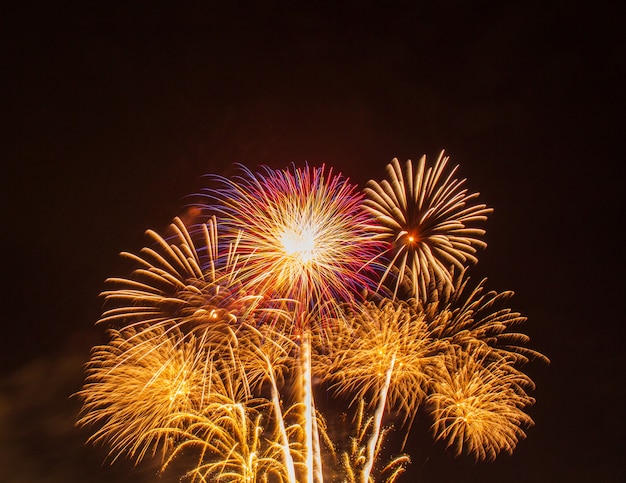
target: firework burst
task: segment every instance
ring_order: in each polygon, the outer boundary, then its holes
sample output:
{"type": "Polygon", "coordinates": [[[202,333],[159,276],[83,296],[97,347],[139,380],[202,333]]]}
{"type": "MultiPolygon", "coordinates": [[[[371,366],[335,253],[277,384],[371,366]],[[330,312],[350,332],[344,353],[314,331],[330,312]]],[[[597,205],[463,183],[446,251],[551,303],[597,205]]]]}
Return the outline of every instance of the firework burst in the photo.
{"type": "Polygon", "coordinates": [[[517,327],[523,324],[527,319],[506,305],[513,295],[513,291],[498,292],[485,290],[485,278],[472,291],[468,287],[469,278],[464,270],[455,278],[454,285],[451,289],[441,291],[439,300],[431,304],[425,311],[433,336],[440,340],[445,340],[456,346],[467,347],[480,343],[487,344],[494,355],[511,359],[518,365],[522,365],[535,358],[546,364],[550,362],[546,356],[526,346],[530,339],[527,335],[517,331],[517,327]]]}
{"type": "Polygon", "coordinates": [[[513,368],[509,360],[502,357],[489,357],[484,345],[477,345],[466,350],[457,348],[447,356],[445,369],[435,381],[433,391],[428,400],[434,406],[433,415],[434,419],[433,430],[437,439],[446,441],[448,447],[454,446],[457,454],[465,453],[472,454],[477,460],[494,459],[502,450],[511,454],[519,440],[525,438],[524,427],[532,425],[534,421],[522,410],[525,406],[533,404],[534,400],[526,394],[525,389],[534,387],[530,379],[513,368]]]}
{"type": "Polygon", "coordinates": [[[346,396],[353,402],[366,402],[374,414],[367,424],[370,433],[365,446],[359,450],[362,454],[362,481],[368,481],[376,459],[383,429],[382,424],[383,415],[388,408],[393,408],[403,415],[404,422],[414,417],[418,407],[427,395],[431,380],[441,362],[441,345],[446,344],[435,340],[430,336],[424,315],[417,312],[412,304],[395,300],[385,299],[379,303],[369,302],[347,308],[347,313],[333,325],[333,332],[323,339],[328,341],[317,351],[325,356],[316,358],[314,373],[329,381],[337,394],[346,396]]]}
{"type": "MultiPolygon", "coordinates": [[[[154,244],[141,250],[139,255],[123,253],[138,265],[129,278],[113,278],[106,281],[115,287],[103,293],[108,307],[99,322],[124,327],[119,330],[111,330],[109,344],[95,348],[87,369],[87,383],[79,394],[83,401],[83,415],[78,424],[101,426],[92,439],[109,443],[112,454],[128,453],[138,460],[169,438],[156,431],[172,413],[197,413],[205,404],[206,385],[214,384],[209,375],[226,369],[214,364],[214,360],[232,358],[233,347],[238,346],[240,338],[251,343],[264,337],[253,327],[267,322],[268,327],[284,325],[287,314],[259,295],[251,295],[244,291],[237,279],[240,260],[236,240],[221,248],[218,243],[217,226],[214,218],[201,227],[198,248],[182,222],[177,218],[170,227],[168,240],[153,231],[147,231],[154,244]]],[[[247,345],[243,344],[238,357],[254,353],[243,349],[247,345]]]]}
{"type": "MultiPolygon", "coordinates": [[[[124,453],[139,461],[148,453],[154,455],[160,446],[165,452],[168,439],[164,434],[154,431],[165,426],[172,413],[198,411],[203,407],[210,382],[210,366],[206,351],[200,348],[202,341],[198,341],[193,335],[185,337],[177,330],[166,331],[158,326],[137,332],[133,327],[122,331],[110,330],[110,343],[95,348],[87,367],[86,383],[79,395],[83,401],[82,418],[78,421],[78,425],[99,427],[90,440],[98,442],[108,442],[111,454],[115,458],[124,453]]],[[[178,424],[184,425],[184,421],[179,419],[178,424]]]]}
{"type": "Polygon", "coordinates": [[[363,196],[346,178],[322,167],[312,168],[307,165],[303,168],[293,168],[289,170],[275,170],[265,167],[265,173],[255,173],[242,166],[243,175],[232,179],[218,178],[223,187],[204,192],[213,205],[204,207],[217,213],[226,229],[233,233],[241,233],[239,247],[249,258],[245,271],[240,272],[246,286],[254,287],[258,292],[298,300],[301,313],[322,313],[337,301],[350,301],[354,294],[373,284],[364,265],[376,255],[380,245],[373,232],[375,221],[362,206],[363,196]]]}
{"type": "Polygon", "coordinates": [[[278,303],[244,290],[238,278],[240,267],[246,264],[246,259],[240,255],[237,237],[225,246],[218,243],[217,224],[214,218],[199,227],[196,235],[200,243],[196,243],[185,226],[177,217],[170,227],[170,236],[165,238],[150,229],[147,233],[154,243],[153,247],[144,247],[138,255],[125,252],[121,254],[130,259],[138,266],[128,278],[111,278],[106,281],[114,287],[102,293],[108,307],[98,323],[141,327],[150,326],[176,327],[185,333],[201,332],[206,343],[218,348],[229,344],[228,338],[232,338],[242,323],[275,322],[277,318],[287,316],[278,307],[278,303]]]}
{"type": "Polygon", "coordinates": [[[390,245],[388,269],[383,275],[381,284],[392,271],[396,277],[394,292],[395,297],[401,285],[408,284],[412,297],[425,302],[434,287],[441,284],[448,285],[452,283],[452,267],[462,270],[468,263],[476,263],[476,249],[487,246],[480,238],[485,232],[475,224],[485,221],[492,210],[483,204],[473,204],[478,193],[469,194],[463,186],[465,181],[454,178],[458,165],[445,174],[448,158],[442,152],[434,166],[427,168],[425,155],[421,158],[415,170],[410,159],[402,167],[395,157],[387,167],[388,178],[380,182],[370,181],[365,189],[366,197],[365,205],[383,226],[381,234],[390,245]]]}
{"type": "Polygon", "coordinates": [[[355,401],[365,399],[375,406],[381,394],[386,394],[386,403],[408,416],[412,415],[426,396],[433,371],[440,363],[440,342],[431,337],[424,315],[417,312],[412,304],[395,300],[384,299],[381,303],[366,302],[355,307],[350,307],[344,317],[335,323],[332,333],[322,339],[329,341],[317,351],[324,355],[316,359],[315,373],[331,382],[331,386],[338,394],[348,396],[355,401]]]}

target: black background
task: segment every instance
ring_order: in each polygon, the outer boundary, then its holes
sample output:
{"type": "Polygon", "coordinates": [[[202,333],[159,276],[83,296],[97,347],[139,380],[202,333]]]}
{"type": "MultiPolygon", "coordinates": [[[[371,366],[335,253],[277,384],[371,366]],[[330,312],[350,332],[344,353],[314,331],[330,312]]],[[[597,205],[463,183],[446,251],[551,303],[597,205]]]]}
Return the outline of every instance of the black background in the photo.
{"type": "Polygon", "coordinates": [[[145,228],[163,229],[182,210],[186,196],[203,187],[203,173],[231,174],[233,162],[283,167],[292,162],[331,165],[360,185],[383,176],[385,165],[394,157],[417,160],[423,153],[434,159],[444,147],[471,189],[496,210],[486,225],[488,248],[480,254],[475,277],[489,276],[488,289],[516,291],[512,306],[527,316],[531,346],[551,357],[551,366],[533,364],[527,369],[537,383],[537,404],[529,411],[536,423],[514,453],[487,464],[451,455],[430,439],[422,422],[411,441],[413,462],[402,481],[624,482],[623,351],[623,154],[617,148],[623,125],[624,46],[617,4],[566,2],[369,2],[305,5],[273,1],[246,3],[189,2],[185,7],[149,2],[25,2],[2,10],[2,208],[3,302],[0,380],[0,480],[9,482],[154,481],[154,467],[102,463],[103,450],[84,445],[85,433],[73,427],[79,404],[68,396],[80,388],[83,365],[93,344],[103,340],[102,329],[93,327],[102,306],[98,296],[106,277],[126,273],[118,251],[140,249],[145,228]]]}

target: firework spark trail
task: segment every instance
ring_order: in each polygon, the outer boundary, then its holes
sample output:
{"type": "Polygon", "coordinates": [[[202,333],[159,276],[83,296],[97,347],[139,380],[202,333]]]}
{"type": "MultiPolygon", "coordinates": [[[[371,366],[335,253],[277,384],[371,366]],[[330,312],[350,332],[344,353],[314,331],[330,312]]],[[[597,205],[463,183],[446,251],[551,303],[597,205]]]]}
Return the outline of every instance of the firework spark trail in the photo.
{"type": "Polygon", "coordinates": [[[311,350],[311,343],[309,333],[307,330],[303,335],[300,348],[302,361],[301,362],[302,376],[303,402],[306,442],[305,440],[306,454],[307,482],[323,482],[321,456],[321,452],[319,443],[318,430],[316,422],[316,411],[312,389],[311,350]]]}
{"type": "Polygon", "coordinates": [[[385,382],[379,395],[379,404],[374,416],[374,425],[373,430],[367,445],[367,456],[366,465],[363,472],[362,483],[368,483],[371,471],[374,463],[376,446],[379,440],[382,420],[384,411],[386,404],[387,396],[395,363],[396,358],[394,353],[391,358],[390,364],[386,372],[385,378],[385,382]]]}
{"type": "Polygon", "coordinates": [[[370,181],[365,189],[366,197],[365,205],[384,227],[381,232],[385,239],[392,244],[389,264],[381,279],[381,285],[392,271],[396,272],[396,283],[393,292],[395,297],[400,286],[409,280],[412,290],[412,297],[425,302],[434,286],[442,283],[449,286],[452,282],[451,275],[452,266],[462,270],[468,263],[476,263],[476,249],[487,246],[480,238],[485,231],[473,226],[478,222],[483,222],[492,211],[483,204],[471,204],[479,193],[469,194],[463,187],[465,180],[454,179],[458,165],[445,175],[448,158],[442,152],[434,166],[426,168],[426,157],[422,156],[414,172],[411,160],[406,161],[403,169],[395,157],[387,168],[388,178],[380,182],[370,181]]]}
{"type": "Polygon", "coordinates": [[[265,167],[265,173],[255,173],[242,166],[242,175],[233,179],[217,177],[221,187],[202,193],[212,202],[203,208],[218,215],[224,227],[234,233],[241,233],[239,246],[250,258],[245,270],[240,274],[245,283],[264,293],[269,292],[276,298],[285,297],[301,302],[301,311],[309,314],[318,313],[324,318],[336,302],[349,301],[364,288],[375,285],[371,278],[374,274],[364,266],[380,252],[381,244],[376,238],[376,221],[362,206],[363,196],[349,180],[325,167],[313,168],[307,165],[303,168],[294,168],[287,170],[275,170],[265,167]]]}
{"type": "Polygon", "coordinates": [[[301,345],[302,359],[302,386],[304,393],[303,401],[304,405],[305,432],[306,438],[305,444],[306,450],[306,454],[307,482],[314,482],[314,463],[313,440],[313,414],[312,391],[310,363],[310,346],[307,336],[301,345]]]}

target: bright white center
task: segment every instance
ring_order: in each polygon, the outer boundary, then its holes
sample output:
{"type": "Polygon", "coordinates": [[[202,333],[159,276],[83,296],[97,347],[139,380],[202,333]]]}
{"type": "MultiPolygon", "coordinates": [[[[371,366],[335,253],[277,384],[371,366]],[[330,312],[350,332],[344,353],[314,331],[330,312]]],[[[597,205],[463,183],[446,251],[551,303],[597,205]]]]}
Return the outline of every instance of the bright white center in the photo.
{"type": "Polygon", "coordinates": [[[281,242],[285,251],[288,255],[296,257],[304,263],[309,262],[314,257],[315,243],[314,231],[309,226],[298,230],[286,228],[281,238],[281,242]]]}

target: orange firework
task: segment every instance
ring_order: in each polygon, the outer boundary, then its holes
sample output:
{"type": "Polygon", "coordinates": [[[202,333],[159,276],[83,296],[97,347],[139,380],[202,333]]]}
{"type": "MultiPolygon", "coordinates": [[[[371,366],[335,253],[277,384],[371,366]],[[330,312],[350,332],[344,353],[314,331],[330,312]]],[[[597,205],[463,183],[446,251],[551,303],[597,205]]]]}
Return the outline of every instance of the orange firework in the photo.
{"type": "Polygon", "coordinates": [[[381,394],[386,394],[386,403],[409,417],[413,414],[426,396],[433,372],[440,363],[441,343],[431,337],[424,315],[417,312],[412,305],[401,301],[384,299],[381,303],[368,302],[349,308],[344,318],[337,321],[334,329],[324,340],[325,347],[319,350],[327,355],[316,359],[315,374],[330,381],[337,393],[358,400],[368,398],[371,406],[377,406],[381,394]]]}

